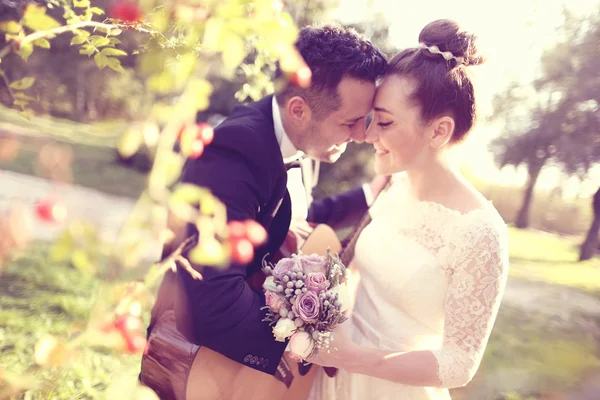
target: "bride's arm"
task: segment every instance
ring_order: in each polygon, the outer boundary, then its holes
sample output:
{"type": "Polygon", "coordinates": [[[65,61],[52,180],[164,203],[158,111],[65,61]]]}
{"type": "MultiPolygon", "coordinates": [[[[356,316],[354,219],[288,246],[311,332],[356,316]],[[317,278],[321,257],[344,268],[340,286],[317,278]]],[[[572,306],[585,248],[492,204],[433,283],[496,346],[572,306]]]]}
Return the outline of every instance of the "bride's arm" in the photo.
{"type": "Polygon", "coordinates": [[[471,243],[458,259],[453,269],[445,305],[445,325],[442,345],[439,349],[405,352],[393,352],[374,349],[359,346],[350,341],[343,333],[337,333],[332,346],[337,349],[329,353],[321,351],[313,362],[321,365],[337,367],[348,371],[415,386],[458,387],[466,385],[472,378],[478,368],[497,314],[507,276],[508,262],[505,229],[500,234],[494,229],[486,229],[485,235],[480,233],[475,237],[464,238],[471,243]]]}

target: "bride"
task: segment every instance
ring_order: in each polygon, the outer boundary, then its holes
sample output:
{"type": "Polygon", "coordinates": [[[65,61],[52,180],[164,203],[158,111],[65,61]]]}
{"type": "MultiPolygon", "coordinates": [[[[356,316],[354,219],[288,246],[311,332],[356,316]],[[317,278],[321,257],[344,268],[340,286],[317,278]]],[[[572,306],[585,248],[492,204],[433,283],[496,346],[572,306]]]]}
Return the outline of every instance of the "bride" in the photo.
{"type": "Polygon", "coordinates": [[[311,399],[450,399],[448,388],[464,386],[471,380],[478,368],[497,314],[508,273],[507,228],[497,211],[461,174],[453,164],[450,155],[452,147],[463,140],[472,127],[475,117],[474,89],[467,69],[484,61],[477,53],[473,35],[465,32],[453,21],[439,20],[427,25],[419,35],[419,47],[403,50],[392,59],[376,95],[373,120],[367,132],[367,139],[376,149],[376,170],[379,175],[394,175],[393,183],[371,211],[373,220],[363,231],[357,243],[353,267],[358,269],[361,277],[351,318],[335,332],[331,352],[321,351],[311,362],[320,365],[340,368],[333,380],[320,371],[311,393],[311,399]]]}

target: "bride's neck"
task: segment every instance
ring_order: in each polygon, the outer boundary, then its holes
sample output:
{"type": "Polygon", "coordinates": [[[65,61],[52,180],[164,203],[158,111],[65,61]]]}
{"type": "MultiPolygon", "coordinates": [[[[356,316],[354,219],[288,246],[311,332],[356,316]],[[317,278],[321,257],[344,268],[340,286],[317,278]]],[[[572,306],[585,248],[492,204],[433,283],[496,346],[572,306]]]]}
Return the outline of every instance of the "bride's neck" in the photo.
{"type": "Polygon", "coordinates": [[[420,168],[413,168],[406,171],[412,195],[419,200],[441,202],[451,196],[458,186],[464,179],[458,167],[447,159],[440,159],[420,168]]]}

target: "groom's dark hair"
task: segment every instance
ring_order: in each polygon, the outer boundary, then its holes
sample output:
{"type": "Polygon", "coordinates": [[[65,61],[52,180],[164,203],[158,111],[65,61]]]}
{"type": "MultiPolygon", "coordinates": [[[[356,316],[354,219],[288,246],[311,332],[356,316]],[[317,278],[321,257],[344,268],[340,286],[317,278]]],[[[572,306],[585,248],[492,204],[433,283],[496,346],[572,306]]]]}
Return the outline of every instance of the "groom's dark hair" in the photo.
{"type": "Polygon", "coordinates": [[[276,95],[281,104],[297,94],[306,100],[317,120],[321,120],[341,107],[341,101],[338,90],[338,86],[343,77],[348,77],[371,82],[377,81],[385,71],[387,63],[386,56],[368,40],[354,29],[335,24],[305,27],[300,30],[296,45],[299,52],[312,72],[312,82],[309,88],[303,89],[290,84],[276,95]]]}

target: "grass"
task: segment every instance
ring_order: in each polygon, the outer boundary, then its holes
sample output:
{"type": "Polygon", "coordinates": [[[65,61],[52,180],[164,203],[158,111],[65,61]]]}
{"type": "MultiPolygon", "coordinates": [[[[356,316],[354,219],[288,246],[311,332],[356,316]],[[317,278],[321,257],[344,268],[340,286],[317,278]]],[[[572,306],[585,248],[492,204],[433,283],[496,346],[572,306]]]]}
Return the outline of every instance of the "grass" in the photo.
{"type": "Polygon", "coordinates": [[[572,239],[541,231],[525,230],[510,228],[509,235],[509,247],[511,264],[510,271],[511,276],[535,281],[566,286],[600,294],[600,256],[584,262],[578,262],[579,250],[579,241],[572,239]]]}
{"type": "MultiPolygon", "coordinates": [[[[100,147],[88,144],[74,143],[33,136],[21,135],[17,136],[21,141],[20,149],[15,158],[8,163],[0,161],[0,169],[6,170],[23,174],[46,177],[43,171],[39,168],[36,158],[38,151],[47,143],[52,143],[70,147],[73,157],[72,171],[74,184],[104,192],[109,194],[134,198],[138,196],[145,187],[146,183],[146,174],[141,172],[141,168],[131,168],[118,162],[116,149],[109,147],[100,147]]],[[[144,162],[140,156],[134,160],[138,165],[144,162]]]]}
{"type": "Polygon", "coordinates": [[[34,347],[38,340],[48,333],[65,339],[75,332],[75,328],[86,323],[89,313],[97,298],[102,281],[86,275],[68,265],[48,263],[46,245],[32,247],[24,257],[7,264],[0,281],[0,368],[7,372],[18,374],[26,373],[34,376],[41,386],[36,390],[31,390],[15,398],[24,399],[82,399],[101,398],[103,392],[116,376],[129,376],[133,382],[139,369],[139,357],[119,354],[100,349],[85,348],[69,360],[66,367],[45,369],[37,368],[34,364],[34,347]]]}

